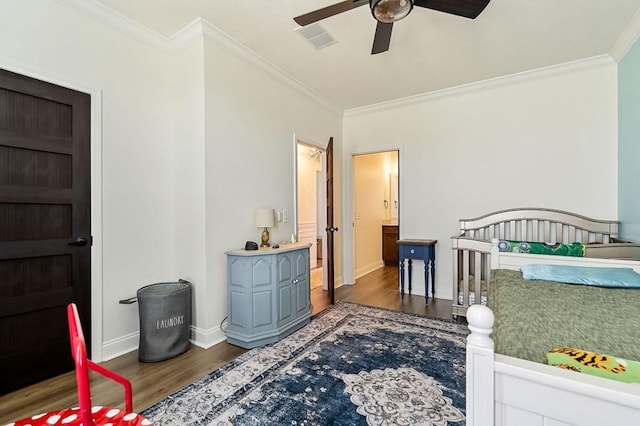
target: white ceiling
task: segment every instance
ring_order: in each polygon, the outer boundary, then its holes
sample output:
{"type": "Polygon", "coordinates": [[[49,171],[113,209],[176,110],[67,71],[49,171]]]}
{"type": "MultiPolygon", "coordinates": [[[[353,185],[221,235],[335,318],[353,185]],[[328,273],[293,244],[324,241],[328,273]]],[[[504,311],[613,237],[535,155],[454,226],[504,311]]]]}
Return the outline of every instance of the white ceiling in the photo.
{"type": "Polygon", "coordinates": [[[341,0],[99,0],[102,4],[168,38],[200,16],[267,61],[340,109],[350,109],[531,70],[612,53],[624,38],[634,40],[640,8],[640,0],[492,0],[484,11],[474,20],[416,7],[406,19],[395,23],[389,51],[376,55],[370,54],[376,23],[366,5],[319,22],[338,42],[318,51],[294,29],[299,28],[292,18],[341,0]]]}

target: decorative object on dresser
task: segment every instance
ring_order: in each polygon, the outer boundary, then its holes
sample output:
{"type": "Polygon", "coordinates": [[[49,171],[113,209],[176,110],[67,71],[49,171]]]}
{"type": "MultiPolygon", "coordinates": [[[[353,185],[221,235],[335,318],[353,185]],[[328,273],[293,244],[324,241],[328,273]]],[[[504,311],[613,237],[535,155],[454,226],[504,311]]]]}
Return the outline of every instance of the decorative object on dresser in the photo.
{"type": "Polygon", "coordinates": [[[425,294],[425,303],[428,303],[429,277],[431,282],[432,297],[435,297],[435,245],[438,240],[418,239],[403,239],[397,241],[399,252],[399,272],[401,284],[401,297],[404,298],[405,290],[404,264],[406,259],[408,259],[408,291],[411,295],[412,287],[412,259],[416,259],[423,260],[424,264],[425,294]]]}
{"type": "Polygon", "coordinates": [[[282,244],[277,248],[262,248],[253,251],[235,250],[226,252],[227,258],[227,286],[228,318],[227,341],[232,344],[246,348],[252,348],[277,341],[308,323],[311,316],[309,256],[310,244],[295,243],[293,244],[282,244]]]}
{"type": "Polygon", "coordinates": [[[268,228],[273,227],[274,225],[274,218],[275,214],[274,209],[257,209],[255,217],[256,223],[256,227],[260,228],[264,228],[261,235],[261,247],[270,247],[269,238],[269,233],[268,228]]]}

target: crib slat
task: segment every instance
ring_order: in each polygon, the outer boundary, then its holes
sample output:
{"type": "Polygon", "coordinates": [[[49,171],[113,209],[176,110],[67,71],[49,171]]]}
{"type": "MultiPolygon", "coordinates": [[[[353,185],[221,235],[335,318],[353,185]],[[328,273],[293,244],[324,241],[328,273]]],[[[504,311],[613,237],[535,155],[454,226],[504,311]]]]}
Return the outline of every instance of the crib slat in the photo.
{"type": "Polygon", "coordinates": [[[460,284],[459,269],[459,254],[460,254],[458,250],[453,250],[453,284],[454,292],[453,296],[454,304],[458,304],[458,296],[460,284]]]}
{"type": "Polygon", "coordinates": [[[462,250],[463,272],[463,305],[467,306],[469,305],[469,301],[468,297],[469,293],[469,250],[462,250]]]}
{"type": "Polygon", "coordinates": [[[481,252],[476,251],[475,253],[474,278],[475,301],[476,305],[481,303],[481,289],[482,267],[482,256],[481,252]]]}
{"type": "Polygon", "coordinates": [[[523,219],[519,223],[518,229],[520,233],[519,240],[522,241],[527,241],[527,221],[523,219]]]}
{"type": "Polygon", "coordinates": [[[544,240],[542,241],[549,241],[550,239],[550,232],[551,226],[550,222],[545,220],[543,223],[544,229],[544,234],[543,232],[544,240]]]}
{"type": "Polygon", "coordinates": [[[539,232],[539,221],[537,220],[532,220],[532,232],[530,241],[535,241],[535,242],[539,241],[539,236],[538,238],[539,232]]]}

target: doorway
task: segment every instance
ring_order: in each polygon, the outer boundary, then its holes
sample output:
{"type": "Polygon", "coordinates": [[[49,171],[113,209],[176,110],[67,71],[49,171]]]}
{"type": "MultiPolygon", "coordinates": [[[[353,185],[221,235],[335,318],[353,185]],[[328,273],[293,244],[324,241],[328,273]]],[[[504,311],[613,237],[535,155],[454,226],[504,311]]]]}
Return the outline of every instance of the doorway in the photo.
{"type": "Polygon", "coordinates": [[[322,147],[300,140],[296,140],[296,203],[294,231],[298,241],[311,244],[310,249],[310,290],[312,303],[317,300],[322,300],[321,304],[324,305],[329,298],[328,277],[326,265],[327,253],[327,233],[326,202],[327,198],[326,183],[326,173],[327,167],[326,150],[322,147]]]}
{"type": "Polygon", "coordinates": [[[385,266],[398,266],[398,250],[396,242],[399,237],[400,224],[399,219],[400,202],[399,195],[399,150],[393,150],[372,153],[353,155],[353,171],[354,253],[355,279],[385,266]]]}

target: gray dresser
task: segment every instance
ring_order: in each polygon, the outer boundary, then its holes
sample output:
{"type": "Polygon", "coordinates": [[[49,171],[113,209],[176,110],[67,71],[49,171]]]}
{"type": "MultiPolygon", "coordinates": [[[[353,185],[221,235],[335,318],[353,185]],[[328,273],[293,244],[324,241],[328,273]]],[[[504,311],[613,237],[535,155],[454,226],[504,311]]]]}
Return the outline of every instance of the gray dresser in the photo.
{"type": "Polygon", "coordinates": [[[282,244],[279,249],[263,248],[254,251],[236,250],[226,252],[227,258],[227,291],[228,313],[227,341],[232,344],[246,348],[252,348],[275,342],[309,323],[311,315],[309,263],[309,244],[303,243],[282,244]]]}

